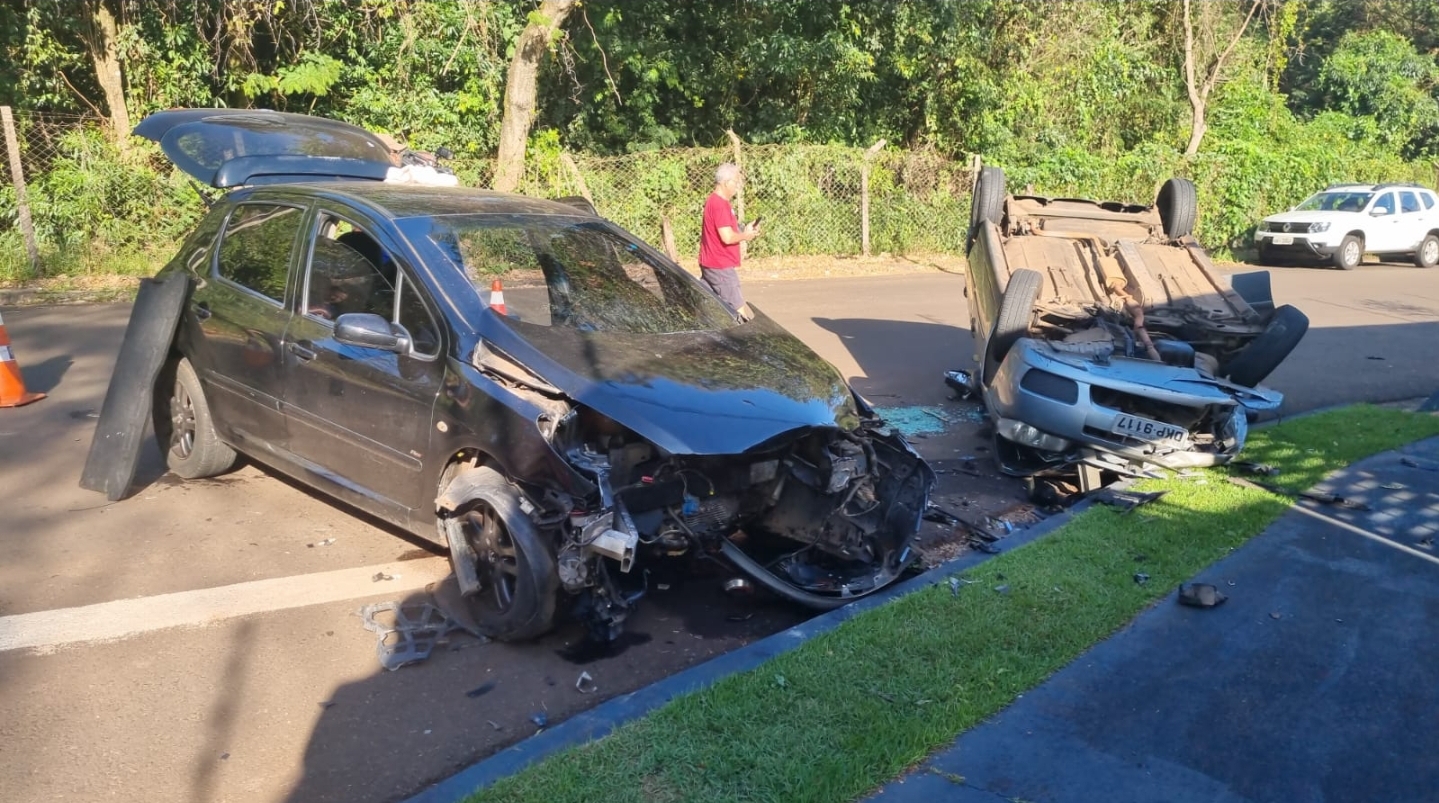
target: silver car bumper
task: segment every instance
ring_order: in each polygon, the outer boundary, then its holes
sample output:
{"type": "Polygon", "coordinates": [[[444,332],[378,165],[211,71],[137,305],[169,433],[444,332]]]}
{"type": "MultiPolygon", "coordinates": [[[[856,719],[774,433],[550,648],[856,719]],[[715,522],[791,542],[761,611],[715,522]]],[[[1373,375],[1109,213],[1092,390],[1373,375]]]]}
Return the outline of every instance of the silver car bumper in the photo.
{"type": "Polygon", "coordinates": [[[1283,394],[1264,388],[1246,388],[1205,374],[1195,369],[1145,360],[1115,357],[1103,361],[1059,350],[1039,339],[1021,339],[1013,346],[985,391],[985,401],[996,419],[999,435],[1020,444],[1048,452],[1063,452],[1085,446],[1135,461],[1174,469],[1223,465],[1241,450],[1248,433],[1248,416],[1277,411],[1283,394]]]}

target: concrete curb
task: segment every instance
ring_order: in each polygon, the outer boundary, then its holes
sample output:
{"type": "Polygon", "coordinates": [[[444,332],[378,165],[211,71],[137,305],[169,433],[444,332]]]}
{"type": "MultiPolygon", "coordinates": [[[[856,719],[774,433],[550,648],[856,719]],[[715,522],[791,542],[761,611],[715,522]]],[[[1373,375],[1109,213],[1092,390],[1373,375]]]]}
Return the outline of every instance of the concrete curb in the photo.
{"type": "Polygon", "coordinates": [[[98,291],[76,290],[12,289],[0,289],[0,307],[54,306],[111,303],[122,301],[132,301],[138,289],[138,279],[136,286],[126,290],[98,291]]]}
{"type": "Polygon", "coordinates": [[[942,583],[948,576],[970,569],[999,554],[1005,554],[1047,536],[1096,503],[1086,498],[1071,508],[995,543],[997,553],[971,552],[952,559],[890,589],[829,612],[627,694],[612,699],[483,760],[405,800],[403,803],[453,803],[566,749],[600,739],[622,725],[643,717],[678,697],[704,689],[732,675],[750,670],[770,659],[793,650],[814,637],[832,631],[848,619],[909,594],[942,583]]]}

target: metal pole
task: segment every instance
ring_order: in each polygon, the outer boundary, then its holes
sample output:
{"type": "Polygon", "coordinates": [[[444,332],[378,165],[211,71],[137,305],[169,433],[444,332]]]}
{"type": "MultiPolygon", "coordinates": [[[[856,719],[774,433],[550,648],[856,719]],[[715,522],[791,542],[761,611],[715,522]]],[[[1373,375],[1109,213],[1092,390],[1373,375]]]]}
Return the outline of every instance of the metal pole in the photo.
{"type": "Polygon", "coordinates": [[[0,125],[3,129],[6,140],[12,180],[16,191],[18,222],[25,240],[27,252],[32,274],[38,276],[40,270],[38,249],[25,186],[18,138],[14,125],[11,106],[0,106],[0,125]]]}
{"type": "Polygon", "coordinates": [[[861,175],[861,225],[862,255],[867,257],[871,254],[870,231],[870,175],[872,162],[879,150],[883,148],[886,143],[886,139],[880,139],[865,151],[861,175]]]}

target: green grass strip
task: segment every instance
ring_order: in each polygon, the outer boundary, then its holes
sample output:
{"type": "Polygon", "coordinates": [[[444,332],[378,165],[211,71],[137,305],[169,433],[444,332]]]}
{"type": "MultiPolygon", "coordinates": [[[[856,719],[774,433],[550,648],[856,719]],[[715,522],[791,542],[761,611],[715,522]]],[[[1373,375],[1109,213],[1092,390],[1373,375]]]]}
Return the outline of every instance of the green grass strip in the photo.
{"type": "MultiPolygon", "coordinates": [[[[863,796],[998,711],[1127,623],[1175,587],[1263,530],[1286,510],[1289,499],[1227,483],[1225,470],[1212,470],[1199,479],[1147,481],[1139,489],[1169,491],[1163,499],[1124,515],[1104,506],[1088,510],[1045,539],[990,560],[965,574],[957,596],[945,582],[869,611],[757,668],[677,700],[593,743],[561,753],[470,797],[470,801],[844,801],[863,796]],[[1133,581],[1136,571],[1151,576],[1144,586],[1133,581]]],[[[1360,458],[1439,433],[1439,417],[1359,405],[1296,420],[1253,433],[1245,457],[1281,468],[1275,482],[1297,490],[1360,458]]]]}

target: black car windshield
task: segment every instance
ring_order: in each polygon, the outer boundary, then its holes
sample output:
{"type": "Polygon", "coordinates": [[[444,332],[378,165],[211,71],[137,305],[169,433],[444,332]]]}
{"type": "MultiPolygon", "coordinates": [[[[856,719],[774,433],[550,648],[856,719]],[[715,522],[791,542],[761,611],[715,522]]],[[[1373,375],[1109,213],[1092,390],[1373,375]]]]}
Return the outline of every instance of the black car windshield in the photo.
{"type": "Polygon", "coordinates": [[[533,216],[444,216],[427,219],[426,235],[456,264],[483,299],[507,317],[520,323],[586,331],[655,334],[720,330],[735,325],[734,314],[691,276],[655,257],[620,232],[600,222],[537,215],[533,216]]]}
{"type": "Polygon", "coordinates": [[[1362,211],[1373,196],[1373,192],[1361,191],[1325,191],[1311,196],[1295,208],[1296,211],[1362,211]]]}

